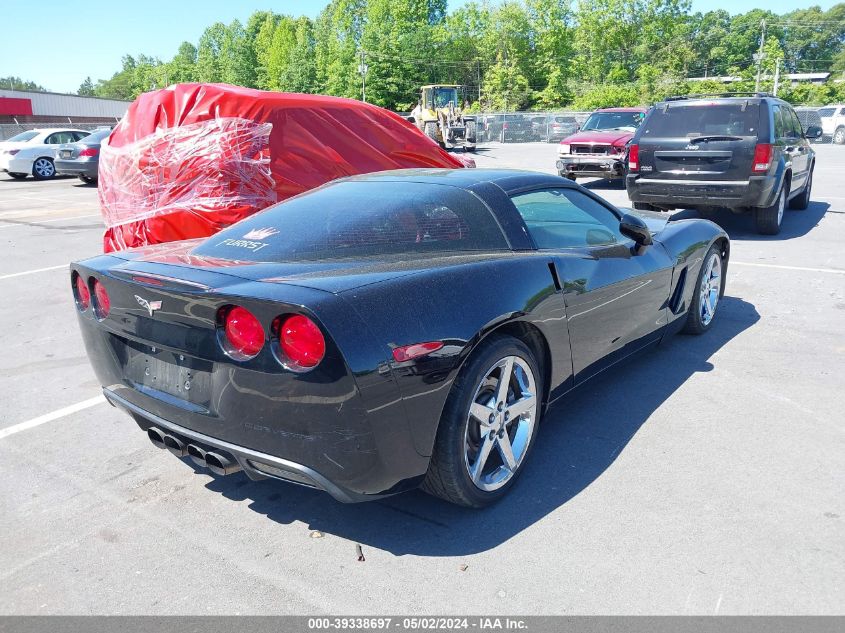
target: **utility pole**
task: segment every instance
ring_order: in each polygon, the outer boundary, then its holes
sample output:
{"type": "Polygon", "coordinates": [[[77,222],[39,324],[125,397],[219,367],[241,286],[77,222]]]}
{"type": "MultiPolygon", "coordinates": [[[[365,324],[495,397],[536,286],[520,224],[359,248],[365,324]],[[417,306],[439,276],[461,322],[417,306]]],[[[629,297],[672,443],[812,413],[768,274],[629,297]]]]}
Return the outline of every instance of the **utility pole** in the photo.
{"type": "Polygon", "coordinates": [[[777,96],[778,92],[779,85],[780,67],[781,60],[777,58],[776,63],[775,77],[774,79],[773,92],[774,96],[777,96]]]}
{"type": "Polygon", "coordinates": [[[757,64],[757,68],[755,88],[755,92],[759,92],[760,88],[761,70],[762,62],[764,55],[764,46],[766,34],[766,23],[764,18],[761,22],[761,34],[759,52],[754,57],[757,64]]]}
{"type": "Polygon", "coordinates": [[[481,63],[480,58],[477,62],[477,66],[478,88],[478,96],[479,108],[481,104],[482,93],[481,76],[481,63]]]}
{"type": "Polygon", "coordinates": [[[362,101],[366,103],[366,75],[368,70],[368,66],[366,63],[366,53],[362,48],[361,53],[361,60],[359,65],[358,70],[362,77],[362,101]]]}

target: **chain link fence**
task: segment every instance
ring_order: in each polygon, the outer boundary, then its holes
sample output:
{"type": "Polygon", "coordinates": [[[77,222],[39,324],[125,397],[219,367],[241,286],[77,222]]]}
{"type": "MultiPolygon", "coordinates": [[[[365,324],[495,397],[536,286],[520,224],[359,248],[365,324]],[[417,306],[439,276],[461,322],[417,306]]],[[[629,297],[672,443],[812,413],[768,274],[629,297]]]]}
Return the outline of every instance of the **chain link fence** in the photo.
{"type": "Polygon", "coordinates": [[[66,119],[62,120],[61,119],[51,122],[25,123],[18,124],[16,123],[8,123],[0,124],[0,141],[6,140],[18,134],[29,130],[54,128],[84,130],[88,130],[92,131],[99,128],[114,126],[118,122],[90,122],[80,123],[70,122],[66,119]]]}
{"type": "Polygon", "coordinates": [[[574,111],[548,112],[484,112],[476,114],[479,144],[490,143],[558,142],[577,131],[583,125],[590,113],[574,111]]]}

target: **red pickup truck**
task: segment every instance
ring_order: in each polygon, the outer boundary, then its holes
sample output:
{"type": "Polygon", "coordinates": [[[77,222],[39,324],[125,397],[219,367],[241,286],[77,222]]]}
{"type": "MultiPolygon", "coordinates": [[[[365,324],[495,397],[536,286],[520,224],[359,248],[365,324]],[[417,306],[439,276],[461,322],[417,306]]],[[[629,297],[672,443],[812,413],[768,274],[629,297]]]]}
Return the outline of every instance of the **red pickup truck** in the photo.
{"type": "Polygon", "coordinates": [[[635,108],[611,108],[599,109],[592,113],[579,131],[561,141],[556,165],[560,175],[575,181],[577,177],[598,177],[608,179],[622,179],[625,175],[625,165],[627,158],[627,145],[647,112],[647,108],[637,107],[635,108]]]}

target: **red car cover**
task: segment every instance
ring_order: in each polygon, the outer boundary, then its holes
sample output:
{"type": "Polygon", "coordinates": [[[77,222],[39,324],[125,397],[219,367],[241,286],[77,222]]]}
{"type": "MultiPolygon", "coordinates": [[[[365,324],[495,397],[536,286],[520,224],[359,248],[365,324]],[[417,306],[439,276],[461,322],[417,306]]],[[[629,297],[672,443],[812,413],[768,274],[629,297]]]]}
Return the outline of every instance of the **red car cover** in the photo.
{"type": "Polygon", "coordinates": [[[325,96],[269,92],[220,84],[180,84],[140,95],[102,146],[99,162],[99,199],[106,227],[104,252],[157,243],[208,236],[270,205],[340,177],[383,170],[414,167],[456,168],[475,165],[471,160],[460,160],[444,151],[411,124],[392,112],[355,100],[325,96]]]}

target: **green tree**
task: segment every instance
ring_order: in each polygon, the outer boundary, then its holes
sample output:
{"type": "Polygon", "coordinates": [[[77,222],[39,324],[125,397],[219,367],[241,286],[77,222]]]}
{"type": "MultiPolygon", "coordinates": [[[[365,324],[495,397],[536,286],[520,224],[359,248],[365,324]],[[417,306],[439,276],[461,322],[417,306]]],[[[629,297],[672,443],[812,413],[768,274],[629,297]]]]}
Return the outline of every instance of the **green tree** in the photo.
{"type": "Polygon", "coordinates": [[[316,61],[318,90],[326,94],[357,98],[361,97],[361,78],[357,71],[366,4],[365,0],[332,0],[318,16],[315,27],[316,61]]]}
{"type": "Polygon", "coordinates": [[[89,75],[80,85],[76,93],[81,96],[92,96],[95,94],[94,89],[94,85],[92,81],[89,75]]]}
{"type": "Polygon", "coordinates": [[[0,89],[19,90],[23,90],[43,92],[47,91],[44,87],[31,81],[22,80],[20,77],[14,76],[0,77],[0,89]]]}
{"type": "Polygon", "coordinates": [[[189,42],[185,41],[180,46],[177,53],[168,65],[166,70],[167,76],[167,84],[190,82],[197,81],[197,48],[189,42]]]}

